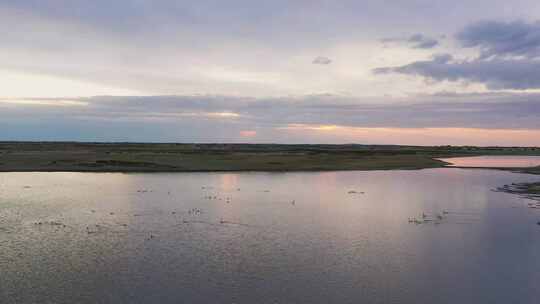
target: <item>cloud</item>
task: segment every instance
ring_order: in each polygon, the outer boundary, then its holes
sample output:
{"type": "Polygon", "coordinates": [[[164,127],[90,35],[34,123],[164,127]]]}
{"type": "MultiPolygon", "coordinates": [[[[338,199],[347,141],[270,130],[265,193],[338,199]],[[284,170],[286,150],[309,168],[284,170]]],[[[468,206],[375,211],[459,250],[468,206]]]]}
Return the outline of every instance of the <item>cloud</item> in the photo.
{"type": "Polygon", "coordinates": [[[380,41],[386,43],[394,43],[405,44],[410,47],[414,49],[431,49],[439,45],[439,41],[436,39],[425,35],[420,33],[418,33],[409,37],[403,38],[385,38],[380,41]]]}
{"type": "Polygon", "coordinates": [[[408,39],[408,42],[411,44],[412,48],[426,49],[430,49],[433,48],[439,44],[438,40],[430,37],[425,36],[422,34],[415,34],[408,39]]]}
{"type": "Polygon", "coordinates": [[[488,60],[451,61],[452,57],[448,55],[434,57],[432,60],[422,61],[418,61],[402,66],[377,68],[372,71],[376,74],[385,74],[394,73],[410,75],[421,76],[434,81],[462,81],[480,83],[484,84],[489,89],[496,90],[509,89],[520,90],[540,88],[540,61],[523,59],[519,60],[502,60],[498,59],[488,60]]]}
{"type": "Polygon", "coordinates": [[[333,62],[332,61],[332,60],[326,57],[318,56],[311,62],[314,64],[327,65],[333,62]]]}
{"type": "Polygon", "coordinates": [[[540,94],[468,94],[464,95],[443,92],[435,95],[419,95],[407,98],[391,99],[382,97],[365,99],[330,95],[308,95],[301,97],[263,98],[252,98],[217,96],[128,96],[124,97],[102,96],[73,100],[87,105],[83,107],[76,104],[59,107],[44,104],[53,103],[53,99],[37,99],[32,103],[17,104],[0,102],[0,121],[33,121],[42,122],[60,120],[67,122],[83,121],[102,125],[120,123],[130,123],[150,128],[149,122],[159,125],[180,125],[189,126],[181,131],[193,134],[198,126],[210,129],[226,125],[238,134],[242,130],[258,130],[271,129],[295,124],[310,125],[327,125],[361,127],[425,128],[430,127],[505,128],[520,128],[540,129],[540,94]]]}
{"type": "Polygon", "coordinates": [[[484,84],[488,89],[495,90],[511,89],[516,90],[540,89],[540,22],[526,23],[522,21],[509,22],[489,21],[484,21],[467,26],[457,34],[456,38],[463,48],[479,47],[479,54],[476,58],[465,60],[457,60],[450,54],[435,55],[431,60],[417,61],[402,66],[377,68],[372,71],[376,74],[387,74],[394,73],[419,76],[435,81],[463,81],[484,84]]]}
{"type": "Polygon", "coordinates": [[[476,47],[480,49],[480,59],[493,58],[499,58],[499,59],[520,57],[529,58],[536,58],[540,57],[540,22],[527,23],[523,21],[504,22],[498,21],[482,21],[466,26],[464,29],[457,33],[456,38],[461,45],[466,48],[476,47]]]}
{"type": "Polygon", "coordinates": [[[81,107],[76,103],[54,106],[55,98],[35,98],[26,103],[0,102],[0,140],[69,140],[92,141],[179,142],[229,142],[322,143],[367,142],[393,144],[507,144],[516,143],[516,134],[526,134],[518,143],[522,145],[537,145],[540,132],[540,94],[502,93],[470,94],[465,95],[448,92],[432,95],[418,95],[405,98],[356,98],[331,95],[309,95],[298,97],[266,98],[235,97],[203,95],[195,96],[100,96],[73,100],[87,105],[81,107]],[[443,137],[447,129],[456,129],[454,138],[443,137]],[[470,135],[473,131],[484,136],[474,139],[470,135]]]}
{"type": "Polygon", "coordinates": [[[4,99],[0,98],[0,104],[4,103],[5,104],[21,105],[52,106],[56,107],[63,106],[85,106],[89,104],[85,102],[78,100],[56,99],[36,99],[12,98],[4,99]]]}
{"type": "MultiPolygon", "coordinates": [[[[227,1],[204,0],[196,1],[164,0],[160,1],[120,0],[116,1],[98,0],[90,1],[80,0],[62,1],[24,0],[12,1],[0,0],[0,19],[4,28],[10,28],[0,34],[0,65],[3,73],[9,72],[77,81],[97,87],[80,89],[80,93],[66,93],[67,90],[76,91],[69,86],[48,89],[48,96],[89,96],[103,94],[232,94],[241,96],[298,95],[324,91],[349,92],[356,95],[369,94],[401,93],[408,83],[400,83],[390,88],[382,81],[372,86],[372,77],[362,70],[386,59],[387,53],[381,51],[375,40],[379,37],[401,37],[407,46],[420,49],[433,48],[441,33],[455,32],[458,26],[477,19],[480,13],[485,18],[496,18],[509,15],[504,0],[477,0],[474,7],[442,1],[427,5],[425,0],[414,0],[389,4],[384,1],[369,0],[361,1],[286,0],[264,1],[235,0],[227,1]],[[323,55],[349,64],[339,66],[333,75],[312,72],[313,66],[305,65],[308,54],[323,55]]],[[[534,11],[536,2],[532,0],[514,0],[511,14],[518,16],[534,11]]],[[[399,49],[389,55],[395,58],[405,58],[412,55],[407,50],[399,49]]],[[[25,96],[25,87],[32,86],[26,81],[19,81],[22,93],[15,96],[25,96]]],[[[316,56],[309,55],[307,64],[316,56]]],[[[7,97],[15,94],[3,93],[7,97]]]]}

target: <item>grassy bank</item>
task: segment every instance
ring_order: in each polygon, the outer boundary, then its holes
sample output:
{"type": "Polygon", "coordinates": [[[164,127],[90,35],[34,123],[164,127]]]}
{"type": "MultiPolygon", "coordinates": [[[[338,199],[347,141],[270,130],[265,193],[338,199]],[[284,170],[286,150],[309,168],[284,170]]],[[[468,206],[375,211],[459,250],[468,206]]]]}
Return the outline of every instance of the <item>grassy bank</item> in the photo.
{"type": "Polygon", "coordinates": [[[540,155],[540,148],[492,147],[463,147],[441,146],[433,147],[411,146],[353,145],[289,145],[267,144],[179,144],[165,143],[161,144],[129,143],[20,142],[2,142],[0,146],[0,171],[70,171],[93,172],[172,172],[195,171],[299,171],[322,170],[364,170],[415,169],[441,167],[446,163],[433,158],[443,157],[485,155],[540,155]]]}

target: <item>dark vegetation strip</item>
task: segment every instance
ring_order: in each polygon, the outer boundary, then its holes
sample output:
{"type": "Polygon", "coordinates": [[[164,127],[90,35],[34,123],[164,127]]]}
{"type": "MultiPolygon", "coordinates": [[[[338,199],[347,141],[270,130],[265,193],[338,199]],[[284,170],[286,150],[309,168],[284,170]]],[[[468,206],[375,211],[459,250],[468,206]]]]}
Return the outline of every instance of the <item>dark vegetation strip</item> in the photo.
{"type": "MultiPolygon", "coordinates": [[[[301,171],[324,170],[367,170],[416,169],[442,167],[447,164],[433,158],[486,155],[540,155],[540,147],[483,147],[461,146],[415,146],[347,144],[343,145],[315,145],[297,144],[293,145],[273,144],[202,144],[180,143],[97,143],[61,142],[0,142],[0,171],[74,171],[97,172],[171,172],[194,171],[301,171]]],[[[530,173],[540,172],[531,169],[530,173]]]]}

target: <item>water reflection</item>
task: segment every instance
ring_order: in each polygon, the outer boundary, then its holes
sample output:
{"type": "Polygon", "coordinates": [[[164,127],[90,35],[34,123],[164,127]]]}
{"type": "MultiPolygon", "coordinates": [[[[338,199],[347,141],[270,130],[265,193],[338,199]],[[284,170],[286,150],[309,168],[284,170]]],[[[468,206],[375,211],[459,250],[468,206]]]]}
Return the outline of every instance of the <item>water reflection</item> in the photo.
{"type": "Polygon", "coordinates": [[[220,175],[221,184],[221,188],[225,190],[238,190],[238,174],[225,174],[227,173],[220,175]]]}
{"type": "Polygon", "coordinates": [[[502,168],[522,168],[540,166],[540,156],[475,156],[471,157],[463,157],[445,158],[439,159],[452,164],[449,166],[468,167],[479,167],[502,168]]]}
{"type": "Polygon", "coordinates": [[[159,303],[425,303],[536,303],[540,296],[540,233],[535,223],[539,215],[528,209],[526,199],[490,190],[504,184],[535,180],[534,176],[487,170],[433,169],[418,171],[283,173],[91,174],[71,173],[0,173],[0,270],[0,295],[9,303],[93,303],[98,302],[159,303]],[[410,224],[406,219],[425,213],[431,216],[448,210],[440,224],[410,224]],[[51,225],[34,225],[40,221],[61,221],[67,228],[51,225]],[[98,233],[88,233],[85,228],[99,226],[98,233]]]}

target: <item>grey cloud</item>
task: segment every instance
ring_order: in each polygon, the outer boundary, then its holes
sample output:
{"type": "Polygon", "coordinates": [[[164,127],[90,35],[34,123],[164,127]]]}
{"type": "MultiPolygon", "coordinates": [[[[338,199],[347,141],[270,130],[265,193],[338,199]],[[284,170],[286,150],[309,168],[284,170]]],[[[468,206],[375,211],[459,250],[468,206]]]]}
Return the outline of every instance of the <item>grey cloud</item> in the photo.
{"type": "Polygon", "coordinates": [[[409,37],[403,38],[386,38],[381,40],[381,42],[386,43],[393,43],[404,44],[414,49],[430,49],[435,47],[439,45],[439,41],[436,39],[425,35],[420,33],[418,33],[409,37]]]}
{"type": "MultiPolygon", "coordinates": [[[[346,41],[352,38],[357,39],[365,34],[364,28],[377,23],[380,29],[387,23],[379,17],[392,18],[395,14],[402,15],[402,4],[389,6],[374,0],[359,1],[347,0],[336,2],[317,0],[309,1],[305,0],[293,1],[284,0],[266,1],[233,0],[227,1],[204,0],[192,1],[163,0],[159,1],[119,0],[113,2],[105,0],[83,1],[85,0],[58,1],[21,0],[15,1],[0,0],[0,9],[10,9],[19,14],[24,11],[26,17],[36,17],[41,20],[52,20],[62,25],[75,25],[94,30],[102,34],[115,34],[127,40],[141,40],[142,45],[160,42],[160,45],[175,42],[191,48],[195,42],[201,44],[228,41],[232,38],[245,42],[261,44],[280,43],[280,47],[289,48],[326,45],[339,41],[346,41]],[[384,16],[377,17],[371,12],[384,12],[384,16]],[[297,43],[300,35],[302,43],[297,43]],[[182,44],[185,40],[190,42],[182,44]]],[[[422,0],[414,0],[411,2],[422,2],[422,0]]],[[[41,32],[38,27],[35,32],[41,32]]]]}
{"type": "Polygon", "coordinates": [[[527,23],[523,21],[506,22],[494,21],[484,21],[472,24],[457,33],[456,38],[462,46],[467,48],[476,47],[480,48],[480,58],[503,58],[514,57],[537,58],[540,56],[540,22],[527,23]]]}
{"type": "Polygon", "coordinates": [[[540,88],[540,61],[523,59],[521,60],[482,60],[478,59],[466,61],[450,61],[452,57],[448,55],[443,57],[437,57],[431,60],[414,62],[403,66],[377,68],[372,71],[376,74],[383,74],[396,73],[410,75],[420,76],[437,81],[463,81],[480,83],[485,84],[488,89],[498,90],[507,89],[521,90],[530,89],[536,89],[540,88]]]}
{"type": "MultiPolygon", "coordinates": [[[[315,0],[290,1],[286,0],[264,1],[235,0],[225,1],[206,0],[192,1],[163,0],[159,1],[123,0],[112,1],[104,0],[87,1],[83,0],[60,1],[43,0],[0,0],[0,18],[5,19],[1,12],[17,17],[14,23],[2,23],[5,28],[18,32],[20,27],[26,28],[33,24],[32,19],[42,22],[49,21],[58,25],[56,29],[65,40],[51,41],[52,45],[65,43],[66,36],[63,32],[67,28],[77,29],[77,33],[68,37],[87,37],[88,32],[94,32],[101,36],[130,41],[140,47],[165,47],[175,43],[182,47],[214,45],[236,39],[243,43],[267,45],[273,43],[280,48],[289,48],[330,45],[334,43],[356,41],[380,35],[395,35],[395,30],[406,27],[423,28],[428,25],[438,31],[451,28],[477,18],[479,11],[486,18],[500,16],[504,11],[498,3],[507,3],[503,0],[476,0],[474,10],[468,5],[457,5],[438,0],[427,6],[425,0],[413,0],[389,4],[383,1],[373,0],[356,1],[352,0],[335,1],[315,0]],[[451,7],[453,14],[446,14],[451,7]]],[[[32,42],[41,35],[52,36],[37,23],[23,35],[14,35],[13,44],[32,42]]],[[[513,11],[517,14],[530,11],[532,0],[514,0],[513,11]]],[[[428,47],[434,44],[434,38],[423,37],[411,37],[418,47],[428,47]]],[[[30,43],[34,49],[39,49],[48,41],[30,43]]],[[[91,40],[89,44],[101,42],[91,40]]],[[[0,45],[4,46],[5,42],[1,40],[0,45]]]]}
{"type": "Polygon", "coordinates": [[[412,47],[414,48],[425,49],[429,49],[433,48],[439,44],[438,40],[430,37],[428,37],[422,34],[415,34],[408,39],[408,42],[411,43],[412,47]]]}
{"type": "Polygon", "coordinates": [[[327,65],[333,62],[332,61],[332,60],[326,57],[321,56],[317,56],[312,62],[314,64],[327,65]]]}
{"type": "MultiPolygon", "coordinates": [[[[457,26],[476,19],[479,11],[487,18],[496,18],[506,14],[502,5],[506,0],[477,0],[473,10],[470,5],[458,5],[441,0],[436,1],[414,0],[391,3],[375,0],[355,1],[297,0],[256,1],[242,0],[219,1],[211,0],[189,1],[166,0],[158,1],[124,0],[108,1],[0,0],[0,18],[3,28],[10,29],[0,33],[0,67],[18,72],[33,73],[84,81],[141,92],[141,94],[236,93],[246,95],[270,95],[296,93],[283,91],[282,87],[229,82],[210,78],[202,69],[220,66],[242,71],[265,71],[282,72],[289,63],[282,58],[296,58],[300,55],[322,52],[346,45],[364,45],[381,36],[395,36],[405,31],[415,33],[427,28],[434,33],[454,32],[457,26]],[[452,14],[445,13],[451,8],[452,14]]],[[[404,37],[412,47],[426,48],[434,45],[433,39],[425,35],[404,37]]],[[[515,15],[530,12],[533,0],[515,0],[512,4],[515,15]]]]}
{"type": "Polygon", "coordinates": [[[478,47],[480,51],[479,57],[466,60],[456,60],[449,54],[437,55],[430,60],[412,62],[406,65],[394,67],[386,67],[374,69],[374,74],[382,74],[395,73],[420,76],[437,81],[462,81],[480,83],[493,90],[510,89],[520,90],[540,88],[540,22],[528,23],[521,21],[508,22],[492,21],[484,21],[468,25],[455,36],[458,41],[464,48],[478,47]]]}
{"type": "MultiPolygon", "coordinates": [[[[316,95],[293,98],[250,98],[211,96],[98,97],[76,99],[88,106],[67,106],[57,107],[37,105],[18,105],[0,102],[0,124],[16,123],[28,125],[33,123],[45,125],[55,124],[96,126],[96,130],[108,125],[113,135],[116,126],[121,130],[130,126],[133,130],[158,128],[164,132],[163,136],[184,136],[188,138],[212,139],[212,130],[231,132],[256,129],[266,132],[292,124],[310,124],[315,125],[326,124],[356,127],[431,128],[442,127],[475,128],[540,129],[540,94],[481,94],[461,95],[443,93],[435,95],[417,96],[411,98],[393,99],[361,99],[327,95],[316,95]]],[[[55,99],[45,99],[47,104],[53,103],[55,99]]],[[[42,130],[36,127],[34,131],[38,134],[42,130]]],[[[15,135],[17,129],[8,128],[15,135]]],[[[103,137],[108,137],[109,133],[104,133],[103,137]]]]}
{"type": "Polygon", "coordinates": [[[453,61],[453,57],[451,54],[443,53],[441,54],[436,54],[432,56],[433,60],[433,62],[440,63],[442,64],[450,62],[452,59],[453,61]]]}

